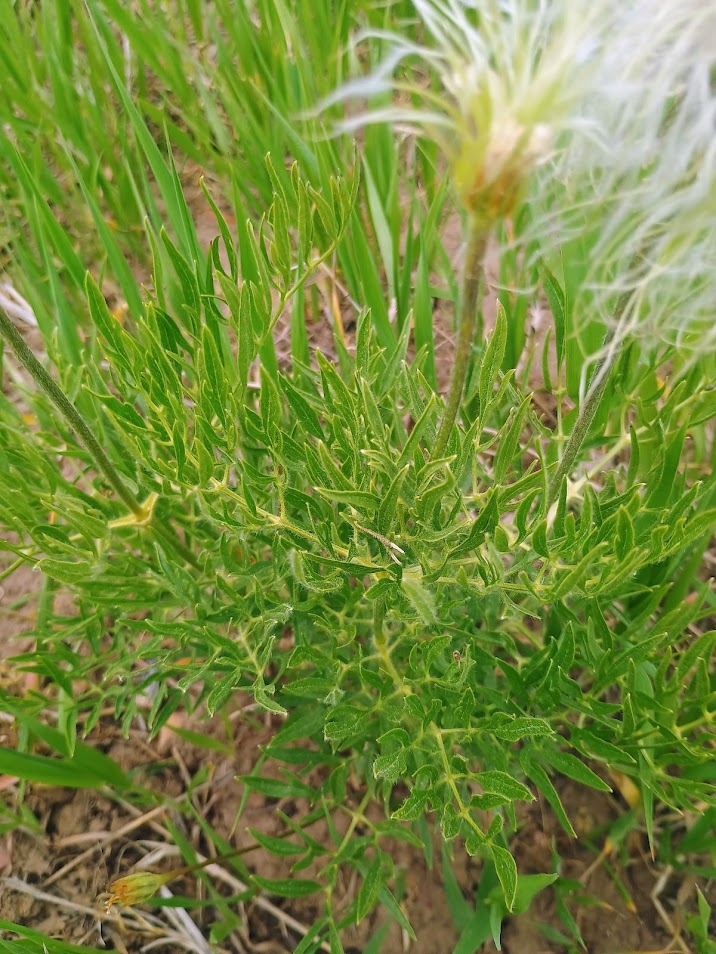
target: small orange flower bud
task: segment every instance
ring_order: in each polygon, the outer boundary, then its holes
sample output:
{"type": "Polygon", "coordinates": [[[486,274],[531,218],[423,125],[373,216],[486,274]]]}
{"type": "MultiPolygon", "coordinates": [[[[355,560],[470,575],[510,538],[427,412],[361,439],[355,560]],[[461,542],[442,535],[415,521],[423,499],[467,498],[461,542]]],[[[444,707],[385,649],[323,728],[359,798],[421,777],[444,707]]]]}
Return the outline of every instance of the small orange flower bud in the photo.
{"type": "Polygon", "coordinates": [[[127,906],[143,902],[154,896],[160,887],[174,879],[181,873],[181,869],[165,873],[143,872],[136,872],[118,879],[109,885],[110,895],[106,903],[106,908],[108,912],[115,903],[127,906]]]}

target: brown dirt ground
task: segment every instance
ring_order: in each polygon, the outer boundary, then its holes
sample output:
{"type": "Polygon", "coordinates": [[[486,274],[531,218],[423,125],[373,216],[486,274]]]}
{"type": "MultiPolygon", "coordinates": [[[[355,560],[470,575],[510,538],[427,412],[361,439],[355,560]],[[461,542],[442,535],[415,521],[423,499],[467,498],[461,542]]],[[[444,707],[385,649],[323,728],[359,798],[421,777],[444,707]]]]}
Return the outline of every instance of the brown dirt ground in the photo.
{"type": "MultiPolygon", "coordinates": [[[[153,939],[169,950],[180,950],[191,937],[184,924],[178,930],[156,907],[142,919],[139,913],[115,910],[107,917],[97,899],[113,878],[134,868],[141,858],[153,851],[153,870],[166,870],[181,863],[165,823],[171,818],[198,852],[207,851],[199,826],[189,824],[169,807],[139,811],[130,804],[92,791],[32,788],[25,800],[43,826],[42,836],[16,832],[0,841],[2,871],[18,881],[5,882],[0,897],[0,916],[74,943],[139,953],[153,939]],[[115,833],[133,823],[135,828],[117,838],[115,833]]],[[[590,954],[617,954],[690,950],[678,936],[679,919],[693,900],[693,884],[673,879],[661,901],[672,914],[673,934],[661,920],[651,897],[662,872],[648,860],[643,845],[635,845],[627,865],[597,866],[583,889],[589,904],[572,906],[590,954]]],[[[138,770],[146,785],[172,799],[186,798],[185,774],[208,768],[215,782],[194,792],[192,802],[217,833],[241,848],[252,840],[244,830],[250,826],[274,835],[280,827],[267,801],[252,795],[232,838],[241,789],[232,776],[251,769],[258,742],[269,737],[251,728],[236,735],[233,755],[223,759],[180,742],[166,756],[152,752],[139,733],[128,741],[114,739],[102,747],[125,768],[138,770]]],[[[396,842],[394,861],[405,877],[403,907],[419,938],[407,946],[398,930],[392,927],[382,949],[387,952],[409,951],[413,954],[451,954],[457,936],[445,903],[439,867],[427,871],[421,852],[396,842]]],[[[243,921],[233,938],[217,947],[221,950],[292,952],[301,931],[318,913],[311,899],[288,902],[273,898],[273,908],[256,901],[235,906],[243,921]],[[295,918],[297,931],[285,915],[295,918]]],[[[561,929],[550,889],[538,897],[527,916],[508,922],[502,939],[505,954],[544,954],[571,949],[545,939],[539,928],[543,923],[561,929]]],[[[527,824],[513,844],[523,872],[551,870],[550,836],[555,836],[555,822],[545,810],[539,823],[527,824]]],[[[578,881],[592,867],[596,854],[585,845],[570,844],[557,835],[564,876],[578,881]]],[[[602,795],[585,800],[583,792],[564,787],[563,798],[575,817],[576,802],[587,816],[592,810],[603,819],[615,813],[602,795]]],[[[252,873],[269,878],[288,877],[287,864],[261,851],[245,857],[252,873]]],[[[479,880],[479,864],[459,854],[454,868],[464,894],[470,899],[479,880]]],[[[347,933],[346,949],[359,952],[383,922],[380,915],[347,933]]],[[[202,898],[202,887],[190,876],[169,885],[173,893],[202,898]]],[[[335,900],[339,911],[357,888],[350,882],[339,885],[335,900]]],[[[199,930],[211,926],[210,912],[201,909],[192,913],[199,930]]],[[[223,880],[212,870],[213,883],[221,889],[223,880]]],[[[227,877],[229,894],[237,889],[227,877]]],[[[320,826],[311,833],[321,839],[320,826]]]]}
{"type": "MultiPolygon", "coordinates": [[[[137,954],[150,949],[285,954],[294,950],[302,930],[320,914],[312,898],[289,901],[267,896],[231,905],[241,921],[226,939],[212,947],[205,942],[217,912],[205,907],[184,912],[174,908],[140,907],[103,912],[101,896],[115,877],[143,867],[164,872],[183,864],[169,825],[175,826],[201,859],[216,854],[192,813],[177,806],[188,806],[236,849],[255,844],[248,827],[276,835],[282,828],[275,809],[299,817],[306,805],[251,795],[240,812],[243,790],[235,775],[251,773],[262,746],[276,729],[270,719],[253,713],[246,700],[236,700],[234,709],[221,719],[175,717],[175,723],[207,734],[226,744],[221,752],[196,747],[166,728],[152,743],[140,724],[124,740],[109,713],[90,738],[148,791],[144,798],[124,799],[110,793],[29,786],[23,799],[39,822],[39,834],[20,829],[0,834],[0,919],[11,920],[69,942],[137,954]]],[[[691,950],[679,931],[686,912],[695,906],[694,880],[667,873],[650,859],[642,832],[635,832],[622,854],[599,858],[605,827],[625,810],[619,796],[590,792],[568,781],[561,784],[560,793],[580,838],[571,842],[561,830],[548,806],[537,800],[526,809],[512,846],[522,873],[554,871],[554,851],[559,852],[562,877],[584,884],[568,903],[584,937],[588,954],[661,954],[691,950]],[[652,896],[661,878],[664,883],[656,904],[652,896]],[[672,926],[658,913],[659,902],[672,926]]],[[[396,841],[390,848],[404,887],[400,902],[419,939],[412,943],[392,924],[381,949],[387,954],[451,954],[458,936],[446,903],[440,863],[428,870],[422,851],[396,841]]],[[[508,954],[568,954],[577,949],[546,938],[541,927],[563,932],[552,888],[537,896],[528,914],[505,923],[502,949],[508,954]]],[[[241,858],[251,873],[268,879],[289,877],[289,863],[262,850],[252,850],[241,858]]],[[[455,847],[454,871],[465,898],[473,900],[480,876],[480,863],[455,847]]],[[[378,913],[344,935],[346,951],[357,954],[384,924],[384,915],[378,913]]],[[[210,882],[226,897],[240,892],[237,872],[226,862],[209,870],[210,882]]],[[[195,874],[173,881],[164,893],[205,899],[205,885],[195,874]]],[[[18,618],[3,617],[0,635],[4,655],[26,647],[6,637],[18,632],[18,618]]],[[[347,906],[357,889],[355,878],[339,881],[334,900],[337,911],[347,906]]],[[[0,777],[0,798],[9,808],[20,798],[17,783],[0,777]]],[[[348,787],[347,803],[357,807],[362,793],[357,784],[348,787]]],[[[323,843],[330,841],[325,824],[310,828],[311,835],[323,843]]],[[[12,728],[6,721],[0,725],[0,745],[11,742],[12,728]]],[[[338,815],[335,826],[342,835],[347,821],[338,815]]],[[[31,582],[23,572],[20,584],[26,591],[31,582]]],[[[716,904],[716,890],[710,885],[710,902],[716,904]]],[[[4,604],[15,588],[5,586],[4,604]]],[[[491,942],[482,948],[484,954],[494,949],[491,942]]]]}

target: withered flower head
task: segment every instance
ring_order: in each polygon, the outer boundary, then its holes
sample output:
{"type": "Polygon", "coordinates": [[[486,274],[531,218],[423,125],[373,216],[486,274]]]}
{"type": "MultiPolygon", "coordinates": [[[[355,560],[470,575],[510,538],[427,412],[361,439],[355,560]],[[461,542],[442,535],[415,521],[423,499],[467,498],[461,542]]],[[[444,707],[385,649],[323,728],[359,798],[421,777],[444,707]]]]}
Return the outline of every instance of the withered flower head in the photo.
{"type": "Polygon", "coordinates": [[[109,887],[110,896],[106,902],[106,910],[109,911],[114,903],[128,906],[143,902],[153,897],[162,886],[176,878],[180,871],[173,870],[165,873],[145,872],[136,872],[120,878],[111,883],[109,887]]]}

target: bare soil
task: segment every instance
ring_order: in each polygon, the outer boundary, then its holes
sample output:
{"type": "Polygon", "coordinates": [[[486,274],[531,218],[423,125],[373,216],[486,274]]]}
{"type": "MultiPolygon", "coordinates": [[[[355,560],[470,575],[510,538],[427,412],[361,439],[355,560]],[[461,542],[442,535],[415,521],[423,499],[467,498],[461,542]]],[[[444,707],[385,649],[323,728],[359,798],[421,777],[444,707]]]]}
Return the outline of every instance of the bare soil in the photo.
{"type": "MultiPolygon", "coordinates": [[[[170,907],[142,906],[105,913],[101,899],[112,879],[137,869],[166,871],[183,865],[177,842],[184,839],[201,859],[216,855],[199,818],[232,848],[246,850],[241,860],[250,873],[266,878],[289,878],[291,862],[257,849],[249,828],[276,835],[283,828],[275,809],[298,818],[306,806],[289,800],[278,801],[251,794],[242,809],[243,787],[234,776],[251,772],[275,725],[238,704],[226,719],[175,718],[176,726],[201,731],[226,745],[222,752],[196,747],[167,728],[152,742],[140,726],[125,740],[109,717],[92,734],[91,740],[117,762],[147,794],[124,799],[110,793],[29,786],[23,800],[38,820],[41,831],[11,830],[0,836],[0,916],[72,943],[137,954],[154,948],[172,951],[293,952],[302,932],[321,914],[313,897],[289,901],[267,895],[229,904],[239,921],[226,938],[212,946],[207,942],[213,922],[222,919],[214,907],[196,907],[186,912],[170,907]]],[[[590,792],[568,781],[560,785],[562,799],[580,837],[572,842],[561,830],[549,807],[537,800],[527,810],[512,845],[522,873],[553,872],[557,851],[561,875],[575,884],[565,899],[582,933],[588,954],[614,954],[691,951],[680,932],[686,911],[695,908],[695,882],[681,875],[670,875],[650,858],[644,837],[638,830],[619,853],[601,853],[605,828],[625,811],[619,796],[590,792]]],[[[381,949],[388,954],[451,954],[458,938],[444,895],[439,844],[434,845],[435,864],[429,869],[420,850],[396,840],[391,849],[402,887],[401,904],[419,939],[413,943],[392,923],[381,949]]],[[[506,954],[568,953],[579,948],[555,939],[566,930],[557,910],[555,891],[548,889],[538,895],[527,915],[506,922],[502,945],[506,954]]],[[[226,898],[241,894],[241,873],[227,860],[206,872],[189,874],[170,883],[163,894],[205,900],[207,882],[226,898]]],[[[465,898],[474,899],[480,876],[480,863],[455,846],[453,868],[465,898]]],[[[344,943],[348,952],[361,952],[386,921],[381,912],[345,934],[344,943]]],[[[333,901],[338,912],[348,906],[360,886],[348,877],[339,884],[333,901]]],[[[8,806],[19,803],[19,785],[0,776],[0,796],[8,806]]],[[[331,843],[325,824],[317,824],[309,833],[324,844],[331,843]]],[[[357,784],[348,788],[347,801],[356,808],[362,794],[357,784]]],[[[708,899],[716,904],[714,885],[700,885],[708,899]]],[[[338,814],[335,825],[341,834],[347,822],[338,814]]],[[[310,878],[321,865],[317,864],[301,876],[310,878]]],[[[495,950],[491,942],[482,951],[495,950]]]]}

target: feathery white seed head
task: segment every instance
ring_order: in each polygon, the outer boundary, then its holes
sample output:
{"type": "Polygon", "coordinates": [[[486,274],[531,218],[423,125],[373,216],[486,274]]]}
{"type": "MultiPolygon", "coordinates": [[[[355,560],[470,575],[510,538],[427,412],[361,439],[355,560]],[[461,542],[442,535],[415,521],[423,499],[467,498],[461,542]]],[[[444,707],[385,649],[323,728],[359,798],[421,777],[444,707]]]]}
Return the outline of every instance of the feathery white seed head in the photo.
{"type": "Polygon", "coordinates": [[[421,43],[393,35],[387,60],[369,77],[345,85],[329,101],[370,97],[391,89],[410,94],[410,101],[363,112],[346,121],[344,129],[387,120],[437,140],[450,163],[456,195],[472,219],[487,229],[529,204],[531,224],[522,242],[535,241],[541,258],[558,262],[560,246],[577,235],[591,236],[586,272],[575,309],[612,322],[616,337],[637,336],[649,345],[663,339],[686,345],[696,332],[715,340],[713,267],[716,253],[716,0],[414,0],[421,43]],[[614,317],[619,300],[624,310],[614,317]],[[410,66],[417,58],[420,72],[410,66]]]}

